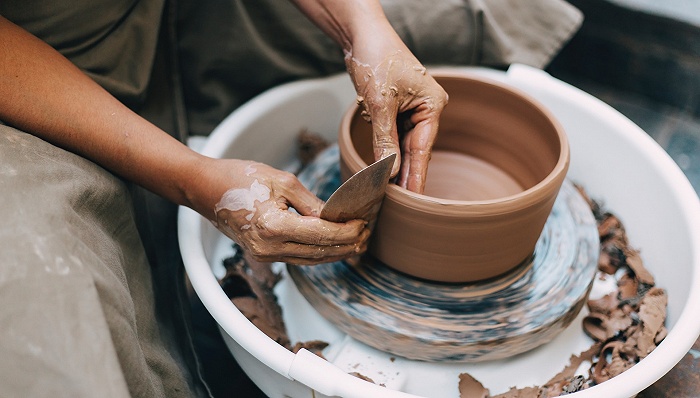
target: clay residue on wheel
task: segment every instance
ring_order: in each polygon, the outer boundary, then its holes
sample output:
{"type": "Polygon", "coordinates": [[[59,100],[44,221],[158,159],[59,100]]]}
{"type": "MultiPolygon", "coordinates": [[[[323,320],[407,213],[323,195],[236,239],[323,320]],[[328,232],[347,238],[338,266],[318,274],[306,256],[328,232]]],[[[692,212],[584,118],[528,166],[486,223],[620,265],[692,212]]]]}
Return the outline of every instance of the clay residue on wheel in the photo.
{"type": "MultiPolygon", "coordinates": [[[[567,366],[543,385],[511,389],[504,393],[492,396],[487,388],[470,375],[464,373],[459,376],[460,397],[517,398],[543,398],[564,395],[588,388],[617,376],[650,354],[667,335],[665,326],[667,295],[664,289],[656,287],[653,276],[645,267],[642,260],[642,253],[630,244],[622,222],[613,214],[604,210],[599,203],[590,199],[582,187],[577,188],[587,200],[597,221],[601,247],[598,268],[598,278],[615,278],[617,289],[605,296],[587,302],[589,312],[582,324],[583,329],[594,341],[591,347],[577,355],[572,355],[567,366]]],[[[227,272],[221,283],[222,287],[232,301],[249,320],[273,340],[294,352],[304,347],[320,356],[327,343],[322,341],[313,341],[291,344],[273,288],[280,281],[280,275],[272,271],[271,264],[257,262],[246,258],[238,247],[235,255],[223,261],[227,272]]],[[[358,373],[353,375],[368,381],[372,380],[358,373]]]]}

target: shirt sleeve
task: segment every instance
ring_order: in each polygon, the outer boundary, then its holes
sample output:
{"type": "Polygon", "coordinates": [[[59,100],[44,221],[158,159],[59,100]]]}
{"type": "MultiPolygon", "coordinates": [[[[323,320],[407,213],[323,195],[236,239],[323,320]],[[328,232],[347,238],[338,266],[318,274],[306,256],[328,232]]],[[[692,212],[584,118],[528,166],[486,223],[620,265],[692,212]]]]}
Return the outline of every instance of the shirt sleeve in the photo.
{"type": "Polygon", "coordinates": [[[579,28],[583,19],[582,12],[564,0],[445,0],[433,2],[418,0],[383,0],[382,4],[393,26],[418,58],[425,64],[457,64],[495,66],[504,66],[514,63],[520,63],[540,68],[544,68],[579,28]]]}

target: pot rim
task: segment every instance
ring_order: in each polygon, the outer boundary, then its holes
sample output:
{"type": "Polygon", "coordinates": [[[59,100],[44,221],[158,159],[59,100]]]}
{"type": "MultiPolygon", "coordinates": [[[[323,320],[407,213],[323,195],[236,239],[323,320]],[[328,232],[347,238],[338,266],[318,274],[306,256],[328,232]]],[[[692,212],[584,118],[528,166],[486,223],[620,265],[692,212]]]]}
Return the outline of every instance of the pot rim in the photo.
{"type": "MultiPolygon", "coordinates": [[[[532,96],[517,88],[504,83],[468,72],[464,72],[442,69],[434,69],[429,72],[435,78],[457,78],[475,80],[508,92],[533,106],[538,112],[542,113],[551,124],[557,134],[560,144],[560,150],[557,162],[554,167],[546,177],[532,187],[516,194],[494,199],[482,200],[459,200],[438,198],[413,192],[394,184],[388,184],[386,191],[386,197],[409,208],[426,212],[444,215],[455,212],[462,214],[472,211],[477,214],[489,215],[511,213],[529,207],[549,198],[549,194],[539,195],[540,192],[557,192],[567,173],[570,160],[569,140],[563,127],[556,117],[542,104],[532,96]]],[[[344,114],[340,125],[339,142],[352,143],[350,135],[350,125],[359,107],[358,103],[353,103],[344,114]]],[[[368,165],[360,156],[353,145],[346,145],[349,149],[346,154],[341,151],[341,156],[354,174],[368,165]]]]}

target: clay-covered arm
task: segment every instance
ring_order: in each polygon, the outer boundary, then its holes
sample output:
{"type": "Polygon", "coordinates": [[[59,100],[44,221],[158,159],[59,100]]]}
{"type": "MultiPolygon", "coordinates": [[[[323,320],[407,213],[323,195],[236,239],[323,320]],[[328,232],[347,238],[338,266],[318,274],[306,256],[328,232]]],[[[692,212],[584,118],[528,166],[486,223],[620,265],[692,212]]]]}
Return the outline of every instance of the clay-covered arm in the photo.
{"type": "Polygon", "coordinates": [[[90,159],[119,175],[138,183],[179,204],[188,202],[183,189],[177,182],[181,171],[177,163],[195,164],[201,159],[196,154],[183,148],[178,142],[128,109],[50,46],[0,16],[0,75],[2,79],[0,86],[0,119],[13,126],[20,128],[56,145],[90,159]]]}
{"type": "Polygon", "coordinates": [[[439,117],[448,100],[447,95],[405,45],[389,23],[378,0],[339,1],[335,0],[292,0],[300,9],[344,49],[346,66],[355,86],[359,102],[363,105],[365,118],[373,122],[375,160],[397,152],[397,160],[392,171],[393,176],[398,175],[398,184],[410,190],[422,193],[433,143],[437,134],[439,117]],[[408,116],[406,125],[397,126],[397,117],[400,112],[408,116]]]}
{"type": "Polygon", "coordinates": [[[347,223],[331,223],[317,218],[322,202],[302,186],[294,176],[267,166],[247,161],[214,159],[201,156],[127,108],[51,47],[0,16],[0,120],[37,136],[53,144],[90,159],[114,173],[134,182],[178,204],[189,206],[216,224],[219,229],[245,247],[259,260],[277,260],[303,264],[326,262],[353,255],[364,249],[367,234],[364,222],[357,220],[347,223]],[[286,210],[293,206],[301,216],[286,210]]]}

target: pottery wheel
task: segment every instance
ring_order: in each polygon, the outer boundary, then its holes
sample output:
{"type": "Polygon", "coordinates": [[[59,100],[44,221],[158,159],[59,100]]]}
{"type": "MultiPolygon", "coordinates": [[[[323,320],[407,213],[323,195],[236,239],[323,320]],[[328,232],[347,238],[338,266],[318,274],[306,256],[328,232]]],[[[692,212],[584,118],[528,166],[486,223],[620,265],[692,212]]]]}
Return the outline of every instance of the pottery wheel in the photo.
{"type": "MultiPolygon", "coordinates": [[[[531,258],[506,275],[489,280],[463,284],[446,284],[422,280],[397,272],[367,255],[357,264],[352,266],[343,261],[305,267],[288,266],[288,271],[300,292],[324,318],[352,337],[382,351],[414,360],[472,362],[505,358],[527,351],[548,342],[569,325],[585,303],[596,272],[599,247],[596,225],[588,205],[570,181],[565,181],[531,258]]],[[[325,151],[299,175],[299,179],[311,190],[324,200],[341,184],[337,148],[333,146],[325,151]]]]}

